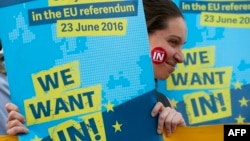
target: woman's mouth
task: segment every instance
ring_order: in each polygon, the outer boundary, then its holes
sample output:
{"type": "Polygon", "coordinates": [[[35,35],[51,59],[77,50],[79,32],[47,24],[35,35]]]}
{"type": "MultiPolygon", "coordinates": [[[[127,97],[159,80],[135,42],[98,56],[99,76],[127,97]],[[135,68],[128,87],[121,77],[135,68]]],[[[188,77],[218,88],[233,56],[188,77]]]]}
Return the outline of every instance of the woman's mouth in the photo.
{"type": "Polygon", "coordinates": [[[171,67],[169,67],[171,70],[172,73],[175,69],[175,64],[167,62],[164,62],[169,66],[171,67]]]}

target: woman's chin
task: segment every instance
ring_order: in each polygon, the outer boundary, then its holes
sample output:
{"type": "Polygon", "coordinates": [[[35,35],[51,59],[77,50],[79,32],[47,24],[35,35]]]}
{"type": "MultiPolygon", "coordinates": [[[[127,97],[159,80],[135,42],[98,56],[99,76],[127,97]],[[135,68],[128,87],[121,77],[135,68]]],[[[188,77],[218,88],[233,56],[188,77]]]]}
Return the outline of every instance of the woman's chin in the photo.
{"type": "Polygon", "coordinates": [[[166,73],[162,74],[156,75],[156,79],[162,80],[166,80],[169,76],[169,73],[166,73]]]}

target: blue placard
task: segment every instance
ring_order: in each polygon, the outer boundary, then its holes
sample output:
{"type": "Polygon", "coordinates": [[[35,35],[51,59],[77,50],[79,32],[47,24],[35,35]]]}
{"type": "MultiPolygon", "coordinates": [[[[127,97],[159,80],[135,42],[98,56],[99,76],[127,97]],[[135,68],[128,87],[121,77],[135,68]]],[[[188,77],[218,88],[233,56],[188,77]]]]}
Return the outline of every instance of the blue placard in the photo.
{"type": "Polygon", "coordinates": [[[188,32],[188,36],[186,44],[183,47],[183,52],[185,59],[184,63],[177,66],[175,72],[166,80],[159,81],[159,90],[170,98],[175,108],[182,113],[188,126],[235,123],[236,124],[244,124],[250,122],[250,115],[249,111],[250,101],[250,59],[249,54],[250,50],[249,46],[250,20],[250,1],[246,0],[223,0],[219,1],[207,0],[175,0],[176,3],[183,12],[187,24],[188,32]]]}
{"type": "MultiPolygon", "coordinates": [[[[156,133],[157,119],[151,117],[150,113],[156,101],[155,92],[155,85],[152,66],[150,57],[148,39],[144,14],[141,0],[112,1],[100,0],[95,1],[77,0],[60,1],[48,0],[36,0],[7,6],[0,9],[1,17],[5,22],[0,23],[1,30],[0,34],[4,50],[5,57],[12,102],[20,108],[20,112],[26,117],[26,121],[25,125],[29,128],[29,133],[24,135],[19,135],[19,140],[68,140],[105,141],[132,140],[155,141],[163,139],[156,133]]],[[[0,2],[1,6],[6,2],[0,2]]]]}

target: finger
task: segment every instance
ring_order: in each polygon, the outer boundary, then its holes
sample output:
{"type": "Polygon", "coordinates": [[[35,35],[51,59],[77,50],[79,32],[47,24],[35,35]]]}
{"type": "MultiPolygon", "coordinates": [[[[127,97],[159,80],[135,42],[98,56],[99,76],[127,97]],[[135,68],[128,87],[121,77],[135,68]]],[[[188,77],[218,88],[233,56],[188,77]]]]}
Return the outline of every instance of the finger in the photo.
{"type": "Polygon", "coordinates": [[[7,130],[7,135],[12,135],[12,136],[16,135],[20,133],[28,133],[28,129],[26,127],[22,126],[17,126],[15,127],[14,127],[10,129],[7,130]]]}
{"type": "Polygon", "coordinates": [[[176,127],[179,125],[177,124],[181,124],[180,123],[182,119],[181,120],[182,116],[181,118],[180,113],[176,112],[172,114],[175,116],[172,117],[171,126],[171,133],[170,133],[171,135],[174,131],[175,133],[176,127]]]}
{"type": "Polygon", "coordinates": [[[177,112],[176,111],[176,115],[173,120],[173,123],[176,123],[177,126],[186,126],[185,121],[181,113],[177,112]]]}
{"type": "Polygon", "coordinates": [[[166,107],[168,108],[163,108],[165,109],[161,111],[159,116],[158,119],[158,124],[157,131],[160,135],[162,133],[164,126],[166,118],[168,118],[168,116],[170,112],[170,109],[172,108],[166,107]]]}
{"type": "Polygon", "coordinates": [[[183,119],[182,114],[176,111],[174,112],[172,112],[174,116],[172,118],[171,125],[170,123],[171,127],[171,132],[169,131],[165,131],[167,132],[167,136],[170,136],[174,131],[175,133],[175,131],[178,125],[179,126],[185,126],[186,124],[185,125],[185,120],[183,119]]]}
{"type": "Polygon", "coordinates": [[[161,102],[157,102],[153,109],[151,113],[152,116],[154,117],[160,112],[164,110],[164,106],[161,102]]]}
{"type": "Polygon", "coordinates": [[[9,122],[8,121],[7,128],[7,134],[10,135],[17,135],[19,133],[27,133],[28,131],[28,129],[18,120],[13,120],[9,122]]]}
{"type": "Polygon", "coordinates": [[[9,122],[13,120],[17,120],[21,122],[22,123],[26,122],[25,121],[25,120],[24,116],[19,113],[20,112],[14,111],[10,111],[8,115],[7,120],[9,122]]]}
{"type": "Polygon", "coordinates": [[[173,119],[175,118],[176,112],[174,109],[168,108],[169,109],[166,108],[167,111],[168,109],[168,114],[164,121],[165,128],[166,130],[167,136],[170,136],[171,135],[173,131],[173,126],[175,128],[177,125],[177,123],[173,123],[173,119]]]}
{"type": "Polygon", "coordinates": [[[19,109],[15,104],[11,103],[7,103],[5,106],[8,113],[12,111],[14,111],[19,112],[19,109]]]}
{"type": "Polygon", "coordinates": [[[22,123],[18,120],[14,119],[16,120],[12,120],[8,122],[6,127],[8,128],[6,129],[9,129],[20,126],[24,126],[23,123],[22,123]]]}

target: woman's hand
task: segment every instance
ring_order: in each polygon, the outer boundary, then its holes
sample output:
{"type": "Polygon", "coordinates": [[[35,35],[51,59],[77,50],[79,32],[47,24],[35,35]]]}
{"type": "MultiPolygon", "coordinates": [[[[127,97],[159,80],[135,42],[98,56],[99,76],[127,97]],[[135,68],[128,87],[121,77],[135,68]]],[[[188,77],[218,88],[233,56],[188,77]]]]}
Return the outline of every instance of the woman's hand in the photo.
{"type": "Polygon", "coordinates": [[[167,136],[169,136],[175,131],[177,126],[186,126],[185,121],[182,116],[182,114],[178,112],[174,109],[170,107],[165,107],[161,102],[157,102],[152,111],[151,114],[154,118],[158,113],[159,115],[158,122],[158,126],[157,131],[160,135],[162,132],[165,125],[167,136]]]}
{"type": "Polygon", "coordinates": [[[24,116],[19,113],[19,110],[17,106],[11,103],[7,103],[6,105],[6,109],[8,113],[7,124],[6,129],[7,127],[7,134],[10,135],[16,135],[20,133],[27,133],[28,131],[28,130],[24,125],[25,120],[24,116]]]}

